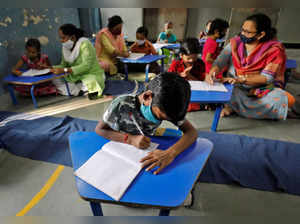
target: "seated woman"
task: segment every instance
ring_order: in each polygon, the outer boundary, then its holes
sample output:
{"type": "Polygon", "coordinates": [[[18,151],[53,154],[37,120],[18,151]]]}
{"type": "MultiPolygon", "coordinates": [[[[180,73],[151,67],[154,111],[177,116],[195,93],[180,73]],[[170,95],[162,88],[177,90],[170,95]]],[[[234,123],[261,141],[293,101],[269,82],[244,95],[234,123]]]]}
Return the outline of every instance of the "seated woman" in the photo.
{"type": "MultiPolygon", "coordinates": [[[[204,45],[202,55],[202,59],[205,64],[205,73],[209,73],[213,63],[219,54],[220,53],[220,49],[217,42],[215,41],[218,39],[222,39],[224,38],[226,33],[229,26],[228,22],[222,19],[216,19],[212,20],[209,31],[207,35],[206,41],[204,45]]],[[[217,74],[217,78],[221,78],[222,76],[223,71],[219,72],[221,73],[217,74]]]]}
{"type": "MultiPolygon", "coordinates": [[[[148,32],[147,28],[143,26],[141,27],[139,27],[136,32],[136,40],[132,45],[129,50],[133,53],[143,53],[147,55],[156,55],[157,53],[151,42],[148,39],[147,41],[148,32]]],[[[128,64],[128,67],[129,71],[140,71],[144,72],[145,70],[145,64],[128,64]]],[[[150,66],[149,71],[156,74],[160,73],[160,66],[155,62],[153,63],[151,63],[150,66]]]]}
{"type": "MultiPolygon", "coordinates": [[[[84,91],[88,90],[88,95],[89,99],[93,99],[101,97],[104,89],[105,75],[98,62],[96,57],[96,53],[95,49],[89,40],[86,37],[85,39],[83,30],[77,28],[72,24],[65,24],[60,27],[58,32],[60,40],[63,46],[62,51],[62,59],[61,64],[53,67],[51,70],[54,74],[69,73],[70,74],[64,78],[68,83],[71,95],[82,95],[84,91]]],[[[60,94],[64,95],[68,94],[65,86],[63,81],[59,79],[53,81],[57,88],[60,94]]]]}
{"type": "MultiPolygon", "coordinates": [[[[200,46],[199,42],[197,38],[187,38],[187,39],[181,46],[179,52],[179,59],[174,59],[171,64],[168,70],[168,72],[174,72],[178,74],[187,80],[202,81],[204,81],[205,77],[205,65],[202,60],[198,58],[198,55],[200,50],[200,46]]],[[[203,104],[203,107],[198,103],[190,103],[188,108],[188,112],[201,110],[204,106],[203,104]]]]}
{"type": "Polygon", "coordinates": [[[243,117],[261,119],[286,119],[288,113],[288,109],[294,104],[295,98],[290,94],[282,89],[283,88],[286,57],[285,51],[281,43],[275,40],[276,30],[271,27],[271,21],[269,17],[263,14],[256,14],[246,18],[243,24],[240,35],[231,39],[229,44],[228,44],[214,63],[209,75],[205,76],[208,83],[213,83],[213,73],[217,74],[222,68],[229,65],[228,77],[224,78],[223,82],[229,82],[235,85],[230,103],[223,109],[221,116],[228,115],[234,112],[243,117]]]}
{"type": "Polygon", "coordinates": [[[123,22],[121,16],[115,15],[108,19],[108,27],[101,29],[98,33],[96,37],[95,47],[96,49],[97,57],[101,66],[105,72],[111,75],[116,75],[118,71],[123,71],[123,66],[117,61],[117,57],[128,57],[129,55],[122,32],[122,28],[123,22]]]}

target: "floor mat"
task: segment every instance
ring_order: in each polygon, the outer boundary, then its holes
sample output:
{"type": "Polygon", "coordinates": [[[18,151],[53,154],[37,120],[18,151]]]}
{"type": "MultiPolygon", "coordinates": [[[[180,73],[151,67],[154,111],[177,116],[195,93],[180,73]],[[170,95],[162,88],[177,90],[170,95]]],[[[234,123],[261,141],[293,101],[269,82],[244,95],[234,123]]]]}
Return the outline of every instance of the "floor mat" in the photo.
{"type": "MultiPolygon", "coordinates": [[[[221,134],[213,132],[199,132],[199,136],[206,138],[212,141],[214,145],[213,151],[199,179],[200,182],[216,183],[221,184],[237,184],[241,186],[263,190],[272,191],[278,191],[300,195],[300,144],[288,142],[272,140],[229,134],[221,134]]],[[[98,121],[93,121],[78,119],[67,116],[63,118],[47,117],[39,118],[32,120],[18,120],[10,121],[0,128],[0,142],[3,148],[16,155],[36,160],[44,161],[68,166],[72,166],[71,158],[68,143],[68,136],[72,133],[78,131],[93,131],[98,121]]],[[[0,112],[0,118],[6,117],[15,113],[0,112]]],[[[167,131],[161,134],[168,135],[177,135],[176,131],[167,131]]]]}

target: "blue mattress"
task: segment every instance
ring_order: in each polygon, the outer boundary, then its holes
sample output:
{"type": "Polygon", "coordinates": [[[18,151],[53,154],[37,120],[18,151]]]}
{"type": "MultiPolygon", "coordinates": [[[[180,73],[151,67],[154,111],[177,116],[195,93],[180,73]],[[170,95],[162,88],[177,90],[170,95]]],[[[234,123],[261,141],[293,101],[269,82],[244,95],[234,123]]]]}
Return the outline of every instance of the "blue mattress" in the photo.
{"type": "MultiPolygon", "coordinates": [[[[288,142],[228,134],[221,134],[213,132],[199,132],[199,136],[210,139],[214,144],[214,149],[199,179],[200,182],[223,184],[237,184],[244,187],[270,191],[279,191],[293,194],[300,195],[300,144],[288,142]]],[[[47,117],[29,121],[23,120],[12,121],[0,128],[0,142],[4,148],[15,155],[37,160],[70,166],[72,165],[68,143],[68,136],[72,133],[78,131],[93,131],[98,121],[93,121],[78,119],[67,116],[63,118],[47,117]]],[[[9,112],[0,112],[0,121],[13,114],[9,112]]]]}

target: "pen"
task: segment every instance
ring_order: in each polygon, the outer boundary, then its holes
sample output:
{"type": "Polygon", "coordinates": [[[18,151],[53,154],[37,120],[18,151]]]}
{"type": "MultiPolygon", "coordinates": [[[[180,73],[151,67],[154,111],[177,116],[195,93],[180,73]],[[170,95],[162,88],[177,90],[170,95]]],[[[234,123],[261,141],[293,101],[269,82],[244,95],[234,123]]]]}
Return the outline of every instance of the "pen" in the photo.
{"type": "Polygon", "coordinates": [[[145,136],[143,132],[137,122],[135,118],[132,113],[128,114],[130,115],[130,117],[139,131],[141,135],[145,136]]]}

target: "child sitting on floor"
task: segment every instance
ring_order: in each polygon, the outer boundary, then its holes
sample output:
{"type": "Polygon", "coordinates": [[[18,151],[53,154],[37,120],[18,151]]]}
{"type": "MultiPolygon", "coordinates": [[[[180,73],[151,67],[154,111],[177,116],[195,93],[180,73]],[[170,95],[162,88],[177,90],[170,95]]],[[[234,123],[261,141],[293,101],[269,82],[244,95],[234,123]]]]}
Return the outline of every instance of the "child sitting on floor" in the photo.
{"type": "Polygon", "coordinates": [[[189,147],[197,138],[197,131],[185,117],[190,98],[191,91],[189,83],[184,79],[175,73],[170,73],[166,72],[157,76],[152,80],[148,84],[145,91],[139,95],[126,95],[120,96],[113,100],[111,104],[104,114],[102,119],[95,128],[97,134],[110,140],[122,142],[136,146],[138,148],[145,149],[149,147],[150,141],[149,135],[154,135],[155,131],[159,126],[163,120],[168,120],[178,127],[184,133],[179,141],[166,150],[156,150],[150,153],[146,157],[141,160],[143,167],[147,167],[147,171],[151,170],[158,167],[154,174],[158,174],[175,159],[175,157],[189,147]]]}
{"type": "MultiPolygon", "coordinates": [[[[218,39],[222,39],[224,38],[226,33],[229,26],[228,22],[222,19],[218,19],[213,20],[207,35],[207,39],[204,45],[202,55],[202,59],[205,64],[205,70],[206,74],[208,74],[211,68],[213,63],[219,54],[221,49],[219,47],[217,42],[215,41],[218,39]]],[[[223,71],[222,71],[218,74],[216,74],[216,78],[220,79],[222,76],[223,71]]]]}
{"type": "MultiPolygon", "coordinates": [[[[143,53],[147,55],[156,55],[157,53],[151,42],[147,39],[148,34],[148,30],[146,27],[142,26],[137,29],[136,34],[136,40],[132,46],[130,47],[130,51],[133,53],[143,53]]],[[[145,64],[128,64],[128,67],[129,71],[140,71],[145,72],[145,64]]],[[[149,72],[157,74],[161,73],[160,72],[160,66],[155,62],[154,62],[150,64],[149,72]]]]}
{"type": "MultiPolygon", "coordinates": [[[[187,80],[202,81],[204,81],[205,77],[205,65],[201,59],[198,56],[200,50],[200,46],[199,42],[197,38],[188,38],[181,46],[179,52],[179,59],[174,59],[168,70],[168,72],[173,72],[177,73],[182,77],[187,80]]],[[[202,109],[201,105],[198,103],[190,103],[188,109],[189,113],[191,111],[197,111],[202,109]]]]}
{"type": "MultiPolygon", "coordinates": [[[[27,70],[30,69],[43,69],[47,67],[51,66],[51,64],[47,55],[45,54],[41,54],[41,45],[38,39],[31,38],[26,42],[25,47],[26,51],[25,53],[19,60],[12,70],[12,73],[18,76],[22,76],[23,72],[19,69],[24,68],[27,70]]],[[[46,95],[56,93],[56,89],[54,85],[50,82],[48,82],[40,85],[35,88],[34,95],[46,95]]],[[[15,88],[21,95],[25,95],[26,96],[30,95],[30,86],[16,86],[15,88]]]]}

